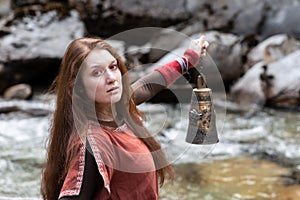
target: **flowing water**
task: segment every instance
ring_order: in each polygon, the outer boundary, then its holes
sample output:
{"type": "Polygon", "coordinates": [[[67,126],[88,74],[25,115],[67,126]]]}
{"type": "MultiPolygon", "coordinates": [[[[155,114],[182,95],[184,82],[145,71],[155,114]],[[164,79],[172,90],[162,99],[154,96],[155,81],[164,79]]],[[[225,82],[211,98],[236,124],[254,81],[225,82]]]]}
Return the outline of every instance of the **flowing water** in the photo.
{"type": "MultiPolygon", "coordinates": [[[[159,138],[172,163],[175,167],[176,176],[173,183],[168,182],[160,191],[160,199],[196,199],[210,200],[265,199],[288,199],[284,194],[294,194],[290,199],[298,199],[293,197],[295,196],[300,198],[298,181],[292,174],[300,171],[300,115],[296,112],[288,112],[266,109],[253,112],[231,113],[219,112],[217,116],[218,128],[220,143],[212,145],[191,145],[184,142],[187,130],[188,122],[187,114],[189,109],[189,105],[145,104],[139,108],[145,112],[148,120],[146,124],[159,138]]],[[[0,114],[0,199],[29,198],[40,198],[39,188],[41,168],[45,158],[45,149],[51,115],[34,115],[24,112],[36,107],[40,109],[51,110],[54,106],[42,96],[30,101],[14,101],[13,103],[23,106],[22,111],[0,114]]],[[[8,103],[1,100],[0,106],[8,103]]]]}

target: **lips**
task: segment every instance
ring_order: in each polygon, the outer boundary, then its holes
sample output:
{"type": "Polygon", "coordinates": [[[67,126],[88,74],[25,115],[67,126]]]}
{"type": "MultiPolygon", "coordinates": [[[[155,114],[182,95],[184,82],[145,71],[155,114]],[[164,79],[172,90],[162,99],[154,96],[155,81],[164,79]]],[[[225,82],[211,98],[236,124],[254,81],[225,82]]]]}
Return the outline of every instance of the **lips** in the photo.
{"type": "Polygon", "coordinates": [[[114,87],[106,91],[108,93],[114,91],[118,89],[118,87],[114,87]]]}

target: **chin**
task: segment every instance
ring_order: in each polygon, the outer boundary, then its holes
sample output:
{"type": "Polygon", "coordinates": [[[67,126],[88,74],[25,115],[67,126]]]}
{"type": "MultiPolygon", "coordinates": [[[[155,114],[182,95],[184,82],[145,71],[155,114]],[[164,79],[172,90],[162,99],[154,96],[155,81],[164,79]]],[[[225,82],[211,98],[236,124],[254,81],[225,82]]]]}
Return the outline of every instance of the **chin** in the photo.
{"type": "Polygon", "coordinates": [[[122,96],[122,93],[115,93],[117,94],[113,94],[100,96],[97,95],[96,100],[97,103],[102,104],[114,104],[120,101],[122,96]]]}
{"type": "Polygon", "coordinates": [[[115,103],[119,102],[121,99],[121,95],[117,95],[119,96],[113,96],[111,99],[110,103],[114,104],[115,103]]]}

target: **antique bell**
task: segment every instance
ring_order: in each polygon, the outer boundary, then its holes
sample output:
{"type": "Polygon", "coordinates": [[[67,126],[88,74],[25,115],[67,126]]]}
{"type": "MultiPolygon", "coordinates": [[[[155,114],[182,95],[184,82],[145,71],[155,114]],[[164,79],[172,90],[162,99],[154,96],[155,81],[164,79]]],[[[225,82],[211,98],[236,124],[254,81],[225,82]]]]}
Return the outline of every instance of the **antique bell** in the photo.
{"type": "Polygon", "coordinates": [[[191,107],[189,113],[189,123],[188,130],[186,138],[186,142],[194,144],[214,144],[219,142],[216,125],[216,118],[214,109],[212,103],[211,93],[212,93],[211,89],[206,87],[206,83],[204,75],[200,73],[197,78],[197,88],[194,87],[191,102],[191,107]]]}

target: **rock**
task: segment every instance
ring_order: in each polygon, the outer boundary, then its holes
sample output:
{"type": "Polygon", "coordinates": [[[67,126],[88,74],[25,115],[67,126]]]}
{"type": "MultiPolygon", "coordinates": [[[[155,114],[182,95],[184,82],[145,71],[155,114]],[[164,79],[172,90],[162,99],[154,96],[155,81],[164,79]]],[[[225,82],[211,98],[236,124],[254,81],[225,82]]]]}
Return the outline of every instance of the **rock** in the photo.
{"type": "Polygon", "coordinates": [[[274,75],[270,74],[268,74],[267,69],[268,71],[268,67],[267,65],[263,65],[262,68],[263,68],[263,72],[260,75],[261,88],[264,94],[264,96],[267,100],[273,97],[275,93],[274,90],[274,75]]]}
{"type": "Polygon", "coordinates": [[[126,52],[127,64],[128,70],[130,70],[130,74],[131,78],[129,79],[134,82],[138,76],[137,72],[138,73],[142,72],[144,69],[142,62],[147,55],[148,55],[151,50],[150,46],[148,47],[147,48],[147,44],[143,46],[130,46],[128,47],[126,52]],[[134,78],[135,76],[136,78],[134,78]]]}
{"type": "Polygon", "coordinates": [[[173,50],[178,47],[178,45],[182,43],[182,41],[187,40],[188,36],[182,33],[170,28],[166,29],[157,29],[157,31],[152,37],[149,42],[151,49],[148,56],[149,58],[149,62],[155,62],[161,58],[166,54],[171,52],[173,50]]]}
{"type": "Polygon", "coordinates": [[[116,50],[118,54],[123,60],[124,61],[126,61],[126,58],[124,57],[125,53],[125,42],[123,41],[118,40],[114,40],[106,39],[108,40],[104,40],[109,44],[116,50]]]}
{"type": "Polygon", "coordinates": [[[80,20],[78,12],[74,10],[68,11],[67,8],[59,4],[52,4],[54,5],[24,7],[24,8],[16,10],[9,16],[3,20],[0,27],[0,31],[5,32],[5,34],[0,37],[0,43],[1,47],[0,52],[0,61],[4,63],[17,60],[25,60],[39,58],[61,58],[69,42],[74,39],[84,35],[84,25],[80,20]]]}
{"type": "Polygon", "coordinates": [[[234,0],[220,0],[212,1],[206,0],[204,4],[196,14],[199,19],[205,19],[206,28],[210,30],[214,29],[215,30],[227,30],[233,27],[230,27],[230,22],[232,22],[235,18],[237,14],[243,7],[245,3],[240,1],[234,0]]]}
{"type": "Polygon", "coordinates": [[[8,106],[2,106],[4,107],[0,106],[0,115],[2,113],[7,114],[5,113],[15,112],[20,110],[17,105],[12,105],[8,106]]]}
{"type": "Polygon", "coordinates": [[[0,113],[20,112],[23,112],[29,114],[33,116],[44,116],[53,113],[55,108],[51,105],[48,103],[35,102],[22,100],[12,100],[8,101],[0,101],[0,113]]]}
{"type": "Polygon", "coordinates": [[[31,115],[32,116],[38,117],[41,116],[45,116],[52,113],[51,111],[45,109],[37,108],[27,108],[29,109],[21,110],[22,111],[26,113],[31,115]]]}
{"type": "Polygon", "coordinates": [[[300,14],[299,10],[300,8],[300,4],[299,0],[288,0],[283,2],[279,0],[265,0],[268,4],[268,8],[264,22],[262,27],[261,28],[261,34],[262,38],[266,38],[272,35],[284,33],[289,35],[298,39],[300,39],[300,27],[295,24],[299,23],[300,14]]]}
{"type": "Polygon", "coordinates": [[[206,78],[210,85],[221,84],[224,88],[224,84],[228,87],[234,81],[239,78],[244,71],[243,66],[243,62],[242,58],[246,51],[247,47],[240,43],[240,38],[232,34],[221,33],[214,31],[210,31],[206,32],[200,33],[193,35],[190,37],[185,36],[185,38],[182,37],[183,42],[177,46],[179,47],[173,50],[148,69],[147,71],[153,70],[153,69],[173,60],[183,55],[185,49],[187,49],[190,43],[191,39],[195,39],[200,37],[201,34],[205,35],[206,39],[210,44],[208,50],[208,54],[205,58],[201,59],[199,65],[203,66],[203,71],[206,76],[206,78]],[[220,77],[217,75],[221,75],[222,81],[220,84],[220,77]]]}
{"type": "MultiPolygon", "coordinates": [[[[244,72],[243,64],[243,57],[248,50],[246,46],[241,43],[241,38],[236,36],[232,34],[228,34],[212,31],[205,34],[207,41],[209,41],[210,45],[208,49],[208,54],[211,58],[217,67],[222,78],[225,86],[228,88],[231,83],[238,79],[244,72]]],[[[207,79],[213,79],[215,75],[210,73],[212,77],[207,77],[207,79]]],[[[208,70],[214,66],[205,66],[208,70]]]]}
{"type": "Polygon", "coordinates": [[[168,19],[172,19],[176,20],[181,19],[187,19],[189,14],[186,10],[184,4],[184,0],[171,1],[169,0],[154,0],[150,1],[134,0],[113,0],[115,1],[111,1],[112,6],[124,12],[129,15],[136,16],[143,16],[141,17],[147,16],[155,18],[168,19]]]}
{"type": "Polygon", "coordinates": [[[9,0],[0,0],[0,18],[3,16],[8,15],[11,10],[11,1],[9,0]]]}
{"type": "Polygon", "coordinates": [[[33,87],[37,86],[38,88],[45,87],[49,87],[57,73],[60,65],[60,59],[56,58],[38,58],[34,59],[20,61],[12,61],[8,63],[5,63],[5,65],[0,72],[0,93],[3,93],[5,89],[12,85],[26,82],[25,83],[29,84],[33,87]]]}
{"type": "Polygon", "coordinates": [[[184,24],[184,28],[178,30],[181,32],[181,33],[186,35],[189,36],[196,34],[200,32],[205,32],[206,30],[204,23],[199,22],[199,20],[195,19],[191,19],[188,24],[184,24]]]}
{"type": "Polygon", "coordinates": [[[268,64],[272,62],[276,61],[297,50],[300,49],[300,45],[299,41],[298,41],[293,38],[292,38],[285,34],[278,34],[280,35],[275,35],[268,38],[260,43],[249,52],[247,56],[247,63],[246,65],[250,67],[257,63],[262,61],[263,63],[268,64]]]}
{"type": "Polygon", "coordinates": [[[243,104],[258,104],[265,105],[266,101],[273,107],[296,107],[300,105],[300,99],[299,95],[300,87],[300,67],[299,69],[300,61],[300,50],[298,50],[277,61],[272,63],[268,65],[268,74],[274,76],[274,81],[272,90],[273,95],[267,99],[264,95],[261,85],[260,80],[260,76],[263,72],[264,63],[260,62],[253,66],[231,89],[229,97],[236,102],[243,104]]]}
{"type": "Polygon", "coordinates": [[[56,74],[60,64],[60,61],[69,42],[74,39],[83,36],[85,32],[85,28],[79,17],[79,13],[75,10],[70,11],[63,5],[55,3],[56,4],[38,5],[17,9],[10,15],[3,19],[0,23],[0,47],[0,64],[3,66],[0,70],[0,93],[9,86],[23,82],[36,84],[39,83],[44,83],[48,84],[52,81],[56,74]]]}
{"type": "Polygon", "coordinates": [[[3,95],[3,99],[7,100],[14,99],[25,99],[23,100],[29,99],[32,95],[32,90],[30,85],[26,84],[20,84],[12,86],[5,90],[4,94],[3,95]]]}
{"type": "Polygon", "coordinates": [[[255,65],[240,79],[231,87],[229,95],[230,100],[231,100],[242,105],[254,104],[263,105],[265,101],[264,95],[262,90],[261,87],[259,77],[262,72],[263,72],[262,67],[264,64],[260,62],[255,65]]]}
{"type": "Polygon", "coordinates": [[[265,1],[257,0],[253,0],[255,1],[251,1],[243,2],[243,6],[236,14],[235,18],[232,18],[232,33],[242,36],[253,35],[257,34],[257,30],[259,30],[262,22],[263,22],[267,7],[265,1]]]}
{"type": "Polygon", "coordinates": [[[235,33],[239,35],[243,35],[251,33],[256,33],[256,29],[262,18],[263,12],[264,2],[259,0],[249,1],[244,2],[236,0],[217,0],[213,1],[205,0],[204,1],[188,0],[187,3],[187,9],[193,13],[194,18],[198,19],[198,23],[203,23],[206,30],[217,30],[225,32],[230,32],[235,33]]]}
{"type": "Polygon", "coordinates": [[[29,5],[40,4],[45,4],[51,2],[51,0],[11,0],[12,7],[15,8],[24,7],[29,5]]]}
{"type": "Polygon", "coordinates": [[[203,25],[204,29],[197,31],[217,30],[223,32],[229,32],[240,36],[259,35],[261,41],[262,40],[275,34],[284,33],[296,38],[300,38],[300,27],[294,25],[298,23],[300,13],[298,12],[300,5],[299,0],[289,0],[285,1],[277,0],[266,0],[262,1],[258,0],[247,1],[231,0],[217,0],[213,1],[205,0],[201,1],[193,0],[187,0],[186,6],[188,11],[192,13],[192,19],[203,25]]]}
{"type": "MultiPolygon", "coordinates": [[[[154,0],[150,1],[138,0],[115,0],[91,1],[87,2],[84,0],[69,0],[69,5],[74,6],[80,13],[86,24],[88,32],[94,35],[98,35],[105,38],[124,31],[135,28],[148,26],[149,27],[165,27],[173,25],[179,22],[185,21],[190,18],[190,14],[185,7],[185,0],[171,1],[173,0],[154,0]]],[[[138,36],[143,38],[143,35],[138,36]]]]}

